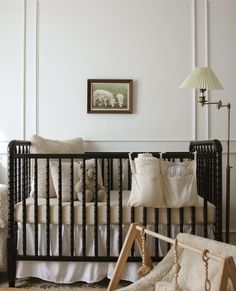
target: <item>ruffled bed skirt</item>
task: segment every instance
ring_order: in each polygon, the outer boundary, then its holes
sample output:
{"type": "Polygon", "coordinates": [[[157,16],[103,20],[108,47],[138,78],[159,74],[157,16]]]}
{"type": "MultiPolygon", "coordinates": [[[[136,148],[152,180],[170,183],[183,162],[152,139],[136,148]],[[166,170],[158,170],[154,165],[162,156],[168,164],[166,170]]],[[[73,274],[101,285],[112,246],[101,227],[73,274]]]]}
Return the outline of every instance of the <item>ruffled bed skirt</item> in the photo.
{"type": "MultiPolygon", "coordinates": [[[[57,283],[73,283],[77,281],[83,281],[89,283],[98,282],[105,278],[111,278],[115,267],[115,263],[99,262],[57,262],[25,261],[17,261],[16,278],[35,277],[57,283]]],[[[112,225],[110,228],[110,256],[118,256],[119,253],[118,246],[119,237],[118,226],[112,225]]],[[[141,263],[127,263],[123,273],[121,279],[133,282],[137,280],[137,271],[141,263]]],[[[102,256],[106,256],[106,226],[98,226],[98,254],[102,256]]],[[[27,255],[34,255],[34,224],[26,224],[27,244],[27,255]]],[[[46,225],[42,224],[38,224],[39,233],[38,239],[39,243],[39,255],[46,255],[46,225]]],[[[70,245],[70,226],[62,226],[62,242],[63,240],[62,251],[62,255],[69,255],[70,245]]],[[[86,226],[86,235],[87,239],[86,250],[87,255],[94,255],[94,226],[86,226]]],[[[58,235],[58,225],[51,225],[50,251],[52,255],[58,255],[58,243],[57,239],[58,235]]],[[[74,230],[75,240],[75,255],[82,255],[82,226],[76,225],[74,230]]],[[[21,223],[18,223],[18,253],[22,254],[23,241],[22,240],[23,228],[21,223]]],[[[167,251],[167,246],[165,242],[159,242],[159,255],[165,255],[167,251]]],[[[152,255],[154,255],[154,247],[155,243],[153,238],[148,238],[147,243],[152,255]]],[[[175,237],[179,232],[179,225],[171,225],[172,237],[175,237]]],[[[159,225],[159,233],[166,235],[167,228],[166,225],[159,225]]],[[[203,235],[203,226],[196,226],[196,235],[203,235]]],[[[208,232],[209,238],[213,238],[213,225],[208,225],[208,232]]],[[[128,230],[129,225],[123,225],[123,241],[128,230]]],[[[184,225],[184,232],[191,232],[191,225],[184,225]]],[[[147,225],[149,229],[154,230],[152,225],[147,225]]]]}

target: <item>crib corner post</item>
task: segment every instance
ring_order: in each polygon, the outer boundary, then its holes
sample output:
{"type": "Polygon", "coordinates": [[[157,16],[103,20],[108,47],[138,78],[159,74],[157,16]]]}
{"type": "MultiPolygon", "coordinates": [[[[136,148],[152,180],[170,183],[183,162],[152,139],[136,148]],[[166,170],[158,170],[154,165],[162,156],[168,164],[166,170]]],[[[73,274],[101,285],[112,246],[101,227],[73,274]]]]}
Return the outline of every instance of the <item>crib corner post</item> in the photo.
{"type": "Polygon", "coordinates": [[[9,237],[7,241],[7,267],[8,281],[9,287],[15,287],[16,273],[16,249],[14,237],[9,237]]]}
{"type": "Polygon", "coordinates": [[[15,228],[16,226],[14,220],[14,206],[16,194],[16,190],[15,183],[17,183],[17,179],[15,174],[14,174],[16,170],[15,165],[15,161],[14,156],[16,153],[16,141],[11,141],[8,146],[8,227],[7,250],[7,273],[8,277],[9,287],[15,287],[16,271],[16,235],[15,228]]]}

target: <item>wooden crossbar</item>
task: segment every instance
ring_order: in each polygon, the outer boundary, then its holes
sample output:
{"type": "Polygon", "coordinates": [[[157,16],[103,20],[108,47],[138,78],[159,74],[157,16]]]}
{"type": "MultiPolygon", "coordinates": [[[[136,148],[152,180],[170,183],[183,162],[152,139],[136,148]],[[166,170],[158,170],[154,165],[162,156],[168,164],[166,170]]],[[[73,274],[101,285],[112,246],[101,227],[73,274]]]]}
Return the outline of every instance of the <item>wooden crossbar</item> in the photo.
{"type": "MultiPolygon", "coordinates": [[[[174,244],[175,240],[155,232],[149,230],[137,224],[131,224],[125,240],[121,251],[111,280],[107,289],[107,291],[113,291],[117,287],[120,280],[123,269],[128,257],[129,253],[135,240],[137,242],[140,253],[141,253],[141,231],[147,234],[172,244],[174,244]]],[[[236,291],[236,269],[233,257],[231,256],[225,257],[216,255],[208,252],[207,256],[211,259],[217,261],[221,266],[221,276],[219,282],[219,287],[216,291],[225,291],[227,288],[228,280],[230,279],[233,287],[235,291],[236,291]]],[[[202,256],[204,250],[190,246],[181,242],[178,242],[178,246],[188,250],[196,253],[202,256]]],[[[144,252],[145,252],[146,263],[152,270],[153,266],[149,252],[145,244],[144,252]]]]}

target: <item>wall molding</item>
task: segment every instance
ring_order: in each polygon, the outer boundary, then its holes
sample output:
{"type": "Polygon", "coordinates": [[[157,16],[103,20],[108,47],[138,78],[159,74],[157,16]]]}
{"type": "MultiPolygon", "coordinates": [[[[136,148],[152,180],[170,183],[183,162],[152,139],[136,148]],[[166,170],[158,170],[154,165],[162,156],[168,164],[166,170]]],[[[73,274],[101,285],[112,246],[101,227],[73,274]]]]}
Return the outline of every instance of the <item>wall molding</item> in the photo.
{"type": "MultiPolygon", "coordinates": [[[[208,0],[205,0],[204,5],[204,12],[205,24],[204,28],[205,38],[204,40],[205,44],[205,66],[208,67],[209,65],[209,39],[208,35],[209,27],[208,10],[208,0]]],[[[205,118],[206,122],[205,127],[205,138],[208,139],[209,139],[210,133],[210,110],[208,105],[205,111],[205,118]]],[[[207,93],[207,98],[209,98],[209,97],[207,93]]]]}
{"type": "Polygon", "coordinates": [[[93,138],[91,139],[84,139],[84,141],[89,142],[159,142],[163,143],[168,142],[177,142],[184,143],[189,142],[192,140],[190,139],[160,139],[148,138],[126,139],[118,139],[100,138],[93,138]]]}
{"type": "MultiPolygon", "coordinates": [[[[192,0],[192,16],[191,14],[192,22],[192,68],[193,70],[196,66],[196,1],[194,0],[192,0]]],[[[196,90],[192,90],[192,111],[193,115],[192,120],[192,136],[193,140],[196,140],[197,136],[197,117],[196,98],[196,90]]]]}
{"type": "Polygon", "coordinates": [[[35,25],[36,29],[35,34],[35,49],[36,47],[35,56],[35,69],[36,67],[35,74],[35,133],[38,134],[39,134],[39,20],[40,15],[39,8],[39,0],[36,0],[35,10],[36,8],[35,14],[36,18],[35,19],[35,25]]]}
{"type": "MultiPolygon", "coordinates": [[[[89,142],[189,142],[194,140],[190,138],[191,139],[165,139],[157,138],[159,139],[153,138],[144,138],[126,139],[120,139],[102,138],[90,138],[88,139],[84,139],[84,141],[89,142]]],[[[8,139],[10,140],[0,140],[0,144],[3,143],[8,143],[12,140],[8,139]]],[[[228,141],[225,139],[221,139],[217,138],[216,139],[220,140],[221,143],[225,143],[228,141]]],[[[236,143],[236,139],[232,139],[230,142],[232,145],[232,143],[236,143]]],[[[215,138],[211,138],[213,139],[208,139],[210,140],[215,139],[215,138]]]]}
{"type": "MultiPolygon", "coordinates": [[[[39,116],[40,112],[39,89],[39,79],[40,75],[39,64],[40,58],[39,41],[40,19],[40,0],[35,0],[36,6],[35,4],[36,9],[35,16],[36,14],[35,23],[36,30],[35,33],[35,49],[36,47],[35,56],[35,64],[36,68],[35,81],[36,86],[35,91],[35,133],[40,135],[40,120],[39,116]]],[[[192,67],[195,68],[196,64],[196,0],[192,0],[191,24],[192,30],[192,67]]],[[[197,116],[196,112],[197,108],[196,101],[196,90],[193,90],[192,97],[192,130],[191,128],[192,134],[192,138],[184,140],[179,141],[187,141],[196,140],[197,136],[197,116]]],[[[157,141],[157,139],[150,138],[146,139],[137,139],[131,140],[127,139],[115,140],[112,139],[111,141],[132,142],[139,142],[144,141],[148,142],[157,141]]],[[[92,142],[100,142],[100,140],[92,140],[92,142]]],[[[110,142],[110,139],[107,141],[110,142]]],[[[165,142],[166,140],[161,141],[165,142]]],[[[169,140],[166,141],[169,142],[169,140]]]]}
{"type": "Polygon", "coordinates": [[[22,129],[22,139],[24,140],[26,137],[26,45],[27,37],[26,33],[27,21],[27,0],[23,0],[23,45],[22,66],[23,70],[22,68],[22,101],[21,99],[22,107],[22,119],[21,123],[22,129]]]}

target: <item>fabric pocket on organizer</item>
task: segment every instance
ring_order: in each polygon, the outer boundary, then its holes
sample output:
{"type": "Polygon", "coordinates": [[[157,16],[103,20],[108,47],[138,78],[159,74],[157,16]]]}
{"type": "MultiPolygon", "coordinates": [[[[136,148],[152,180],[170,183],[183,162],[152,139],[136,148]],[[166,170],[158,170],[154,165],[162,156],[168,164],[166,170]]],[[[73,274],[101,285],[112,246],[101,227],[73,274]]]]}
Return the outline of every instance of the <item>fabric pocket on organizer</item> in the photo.
{"type": "Polygon", "coordinates": [[[161,183],[160,160],[154,157],[150,154],[146,153],[147,154],[139,154],[137,158],[134,159],[134,162],[130,157],[130,162],[132,174],[132,186],[130,196],[128,202],[128,206],[133,206],[156,207],[165,207],[163,193],[161,183]]]}
{"type": "Polygon", "coordinates": [[[198,200],[197,192],[196,173],[196,160],[184,162],[170,162],[162,160],[160,161],[161,169],[161,175],[162,187],[164,195],[165,204],[167,208],[175,208],[191,206],[197,206],[198,200]]]}

